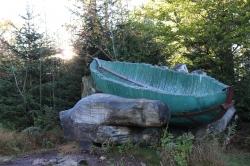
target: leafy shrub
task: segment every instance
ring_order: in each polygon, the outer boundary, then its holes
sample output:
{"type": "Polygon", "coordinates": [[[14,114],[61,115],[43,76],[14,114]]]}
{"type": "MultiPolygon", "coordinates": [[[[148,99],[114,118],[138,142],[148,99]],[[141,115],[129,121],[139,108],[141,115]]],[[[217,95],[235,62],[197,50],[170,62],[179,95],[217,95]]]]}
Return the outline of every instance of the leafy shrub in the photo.
{"type": "Polygon", "coordinates": [[[41,128],[45,130],[49,130],[54,128],[55,127],[59,125],[59,113],[51,108],[52,107],[44,106],[42,112],[40,112],[38,111],[36,118],[34,120],[34,124],[35,126],[39,126],[41,128]]]}
{"type": "Polygon", "coordinates": [[[114,149],[114,143],[109,139],[106,140],[106,141],[102,143],[101,148],[104,153],[109,153],[113,151],[114,149]]]}
{"type": "Polygon", "coordinates": [[[120,154],[121,153],[122,154],[127,153],[131,150],[136,148],[137,146],[138,145],[134,145],[129,139],[129,141],[125,143],[118,146],[118,150],[120,154]]]}
{"type": "Polygon", "coordinates": [[[221,142],[222,137],[226,138],[231,137],[234,132],[235,125],[233,125],[226,134],[222,135],[208,134],[204,139],[200,140],[194,140],[194,136],[190,133],[185,133],[179,136],[175,137],[172,134],[165,131],[163,136],[161,140],[161,165],[176,166],[224,166],[225,164],[223,160],[223,149],[224,141],[221,142]]]}
{"type": "Polygon", "coordinates": [[[162,150],[161,155],[162,161],[160,162],[164,165],[168,165],[172,166],[176,165],[181,166],[187,166],[188,164],[188,157],[192,150],[194,137],[191,133],[185,133],[182,135],[175,138],[172,134],[165,131],[163,136],[161,140],[161,144],[162,150]]]}

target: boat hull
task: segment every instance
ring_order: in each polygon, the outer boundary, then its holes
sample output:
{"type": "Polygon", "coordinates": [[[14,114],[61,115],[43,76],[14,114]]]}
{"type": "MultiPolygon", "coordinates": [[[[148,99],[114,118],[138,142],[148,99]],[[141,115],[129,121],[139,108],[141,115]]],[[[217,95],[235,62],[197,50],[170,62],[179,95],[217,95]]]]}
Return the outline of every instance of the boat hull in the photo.
{"type": "MultiPolygon", "coordinates": [[[[122,78],[117,79],[114,75],[118,73],[111,71],[111,75],[105,74],[105,70],[109,70],[105,68],[105,64],[99,64],[103,62],[99,60],[94,60],[90,66],[91,71],[91,75],[95,83],[96,89],[102,92],[116,95],[129,98],[143,98],[155,100],[159,100],[163,102],[170,108],[171,112],[171,118],[170,123],[176,125],[187,125],[208,124],[224,115],[225,110],[220,106],[226,102],[228,92],[226,90],[222,90],[218,92],[205,95],[202,96],[173,94],[167,92],[167,91],[141,86],[136,82],[132,83],[124,81],[123,80],[127,78],[122,78]]],[[[112,61],[107,63],[113,63],[112,61]]]]}

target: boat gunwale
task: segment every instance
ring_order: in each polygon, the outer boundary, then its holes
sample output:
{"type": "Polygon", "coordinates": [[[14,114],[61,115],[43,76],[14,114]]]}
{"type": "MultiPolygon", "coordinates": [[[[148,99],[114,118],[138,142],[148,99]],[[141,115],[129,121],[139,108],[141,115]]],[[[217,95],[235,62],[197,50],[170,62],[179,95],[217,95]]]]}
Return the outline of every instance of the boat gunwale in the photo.
{"type": "MultiPolygon", "coordinates": [[[[124,86],[132,88],[147,90],[151,90],[157,92],[157,93],[161,93],[165,95],[178,96],[185,96],[197,98],[197,99],[200,98],[211,96],[215,96],[214,95],[223,93],[227,93],[226,91],[230,86],[224,84],[214,78],[207,75],[198,75],[196,74],[179,72],[171,69],[162,69],[160,66],[148,64],[146,63],[139,63],[125,62],[117,61],[113,61],[111,62],[119,63],[136,64],[141,64],[146,65],[152,68],[157,68],[163,71],[170,70],[168,71],[174,72],[180,74],[180,73],[197,77],[201,76],[205,77],[218,84],[223,87],[222,88],[222,89],[223,90],[212,93],[208,93],[203,95],[194,95],[186,94],[168,93],[166,91],[152,87],[154,88],[151,88],[153,89],[142,86],[137,86],[129,84],[124,84],[126,83],[117,80],[108,78],[97,69],[98,67],[96,69],[95,67],[93,72],[93,68],[90,65],[91,69],[92,70],[90,71],[95,73],[103,79],[109,81],[114,82],[118,84],[122,84],[124,86]]],[[[97,65],[99,65],[99,62],[98,62],[100,59],[95,58],[93,59],[97,61],[97,65]]],[[[100,67],[100,68],[104,68],[102,67],[100,67]]],[[[103,61],[105,60],[100,60],[103,61]]],[[[108,60],[107,62],[109,62],[108,60]]]]}

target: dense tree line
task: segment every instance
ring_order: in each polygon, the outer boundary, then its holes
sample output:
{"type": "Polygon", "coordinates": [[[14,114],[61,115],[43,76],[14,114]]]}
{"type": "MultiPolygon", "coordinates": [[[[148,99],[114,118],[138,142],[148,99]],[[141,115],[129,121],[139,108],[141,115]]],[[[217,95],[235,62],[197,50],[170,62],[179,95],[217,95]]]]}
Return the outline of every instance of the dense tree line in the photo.
{"type": "Polygon", "coordinates": [[[48,128],[58,123],[58,111],[69,108],[80,98],[81,90],[81,79],[83,75],[89,75],[88,65],[94,57],[109,60],[124,60],[134,62],[144,62],[154,64],[172,66],[178,63],[186,63],[192,69],[202,69],[214,77],[225,83],[234,86],[236,105],[243,118],[250,119],[250,50],[250,35],[250,2],[243,0],[230,0],[216,1],[206,0],[202,1],[184,0],[164,0],[150,1],[142,7],[130,12],[125,5],[127,1],[117,0],[79,0],[76,4],[76,8],[72,9],[72,13],[79,17],[77,25],[72,25],[74,37],[73,45],[78,56],[74,57],[71,61],[65,62],[52,56],[57,52],[52,43],[43,33],[38,33],[32,23],[32,17],[29,12],[23,17],[24,23],[21,29],[15,28],[12,41],[7,40],[1,35],[0,78],[0,115],[1,123],[7,127],[18,129],[23,129],[29,126],[38,126],[42,128],[48,128]]]}
{"type": "Polygon", "coordinates": [[[172,66],[178,63],[186,63],[191,70],[196,69],[202,69],[217,79],[225,83],[234,87],[235,93],[235,103],[241,115],[244,114],[243,118],[250,118],[249,111],[249,105],[250,97],[249,92],[250,88],[249,77],[250,64],[249,57],[250,6],[249,1],[241,0],[232,1],[232,0],[215,1],[207,0],[202,1],[182,0],[165,0],[149,1],[143,7],[129,13],[123,7],[123,13],[115,8],[120,1],[91,0],[93,1],[79,1],[91,11],[81,15],[84,21],[82,28],[78,34],[78,41],[83,41],[86,43],[81,43],[81,50],[77,49],[85,57],[99,57],[104,59],[119,60],[123,60],[135,62],[145,62],[155,64],[172,66]],[[90,52],[85,46],[93,46],[90,52]],[[114,25],[106,27],[106,25],[114,22],[114,25]]]}
{"type": "Polygon", "coordinates": [[[27,128],[25,127],[35,126],[46,130],[54,127],[59,124],[58,113],[59,111],[70,108],[80,97],[81,85],[80,81],[83,74],[80,68],[73,63],[75,62],[65,62],[54,55],[57,53],[61,53],[55,47],[54,42],[43,32],[39,32],[38,29],[34,23],[34,14],[29,9],[22,18],[24,24],[19,28],[9,22],[9,32],[6,34],[3,30],[0,40],[1,48],[0,65],[1,63],[0,74],[0,122],[3,127],[20,130],[27,128]],[[79,71],[75,73],[74,71],[79,71]]]}

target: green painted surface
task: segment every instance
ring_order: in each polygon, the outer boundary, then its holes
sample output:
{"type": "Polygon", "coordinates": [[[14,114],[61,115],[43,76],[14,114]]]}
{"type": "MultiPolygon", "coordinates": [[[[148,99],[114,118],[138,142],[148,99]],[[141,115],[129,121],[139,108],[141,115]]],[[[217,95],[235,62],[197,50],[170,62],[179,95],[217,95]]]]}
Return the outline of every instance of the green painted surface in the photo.
{"type": "MultiPolygon", "coordinates": [[[[201,111],[221,104],[225,102],[228,91],[222,90],[228,87],[228,86],[208,76],[185,73],[178,72],[168,69],[164,69],[160,67],[141,63],[113,62],[96,59],[92,61],[90,66],[91,74],[97,89],[103,92],[129,98],[144,98],[156,100],[159,100],[167,104],[171,111],[172,115],[176,114],[176,113],[201,111]]],[[[209,123],[218,113],[210,113],[205,116],[196,116],[195,119],[199,120],[203,123],[209,123]]],[[[174,117],[171,121],[172,123],[181,124],[191,124],[192,122],[188,120],[184,121],[174,117]]]]}

